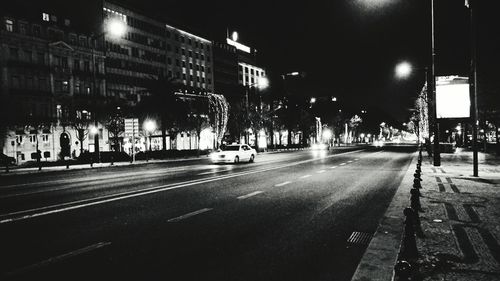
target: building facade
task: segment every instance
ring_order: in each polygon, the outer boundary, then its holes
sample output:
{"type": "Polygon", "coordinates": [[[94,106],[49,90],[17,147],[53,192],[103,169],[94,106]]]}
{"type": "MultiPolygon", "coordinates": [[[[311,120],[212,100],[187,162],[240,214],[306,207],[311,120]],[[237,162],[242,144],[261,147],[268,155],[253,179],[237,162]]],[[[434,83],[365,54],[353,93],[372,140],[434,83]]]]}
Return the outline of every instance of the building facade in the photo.
{"type": "MultiPolygon", "coordinates": [[[[2,15],[2,24],[0,32],[0,63],[1,91],[4,115],[7,120],[2,120],[8,125],[3,147],[3,153],[15,158],[20,162],[36,159],[36,153],[38,149],[43,159],[54,160],[72,156],[81,145],[77,140],[75,131],[70,121],[75,120],[82,116],[82,112],[88,112],[89,117],[93,109],[93,101],[101,100],[106,84],[104,72],[104,57],[101,46],[94,46],[94,41],[90,36],[76,32],[72,29],[70,19],[60,19],[55,15],[41,12],[36,19],[6,14],[2,15]]],[[[93,143],[87,139],[85,144],[86,148],[93,143]]],[[[101,133],[104,145],[105,133],[101,133]]]]}

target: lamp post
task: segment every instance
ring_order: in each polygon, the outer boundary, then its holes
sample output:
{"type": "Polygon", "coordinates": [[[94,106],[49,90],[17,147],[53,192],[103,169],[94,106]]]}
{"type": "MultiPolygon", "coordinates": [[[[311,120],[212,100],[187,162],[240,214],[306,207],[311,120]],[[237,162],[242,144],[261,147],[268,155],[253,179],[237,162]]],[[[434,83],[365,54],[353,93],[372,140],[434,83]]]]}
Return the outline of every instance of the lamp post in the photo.
{"type": "MultiPolygon", "coordinates": [[[[439,148],[439,125],[436,116],[436,102],[435,104],[436,96],[435,76],[434,71],[434,32],[432,32],[432,56],[431,69],[430,74],[427,67],[422,68],[418,68],[418,70],[424,70],[425,76],[425,80],[427,83],[427,91],[428,95],[427,100],[428,111],[429,139],[432,131],[434,135],[433,146],[433,160],[434,166],[440,166],[441,160],[439,148]]],[[[404,61],[396,65],[395,72],[396,77],[400,79],[404,79],[411,75],[413,71],[413,66],[409,63],[404,61]]]]}
{"type": "MultiPolygon", "coordinates": [[[[97,72],[96,59],[96,55],[97,43],[98,39],[102,37],[104,39],[105,34],[109,34],[115,38],[119,38],[125,34],[126,30],[125,25],[123,21],[115,18],[107,19],[103,26],[103,31],[98,34],[91,36],[92,44],[92,74],[94,102],[95,107],[93,116],[95,129],[98,130],[97,105],[97,98],[98,96],[96,76],[97,72]]],[[[100,162],[99,145],[99,135],[95,133],[94,140],[94,150],[96,162],[100,162]]],[[[106,56],[106,47],[104,44],[104,56],[106,56]]]]}

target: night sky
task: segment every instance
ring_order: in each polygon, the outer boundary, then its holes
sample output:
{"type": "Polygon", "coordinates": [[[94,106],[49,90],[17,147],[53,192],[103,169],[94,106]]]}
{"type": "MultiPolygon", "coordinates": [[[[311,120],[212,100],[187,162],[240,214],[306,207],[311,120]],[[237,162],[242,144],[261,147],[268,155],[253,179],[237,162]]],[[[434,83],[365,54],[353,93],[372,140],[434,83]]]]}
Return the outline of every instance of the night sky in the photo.
{"type": "MultiPolygon", "coordinates": [[[[174,26],[187,27],[191,32],[223,42],[227,30],[239,32],[241,42],[259,50],[259,64],[267,68],[271,76],[293,71],[301,71],[307,74],[303,82],[308,90],[306,94],[310,96],[337,96],[341,105],[368,109],[375,114],[384,112],[400,122],[406,121],[411,107],[425,80],[423,68],[429,63],[431,30],[430,25],[430,0],[374,0],[264,1],[260,0],[248,1],[223,0],[211,1],[163,0],[124,0],[128,5],[165,19],[174,26]],[[394,68],[397,63],[404,60],[411,62],[416,69],[408,80],[397,80],[394,75],[394,68]]],[[[470,60],[470,24],[469,11],[464,5],[464,0],[435,0],[436,37],[436,75],[468,75],[470,60]]],[[[499,73],[500,59],[500,22],[498,14],[499,9],[493,6],[494,0],[481,0],[479,8],[479,94],[500,96],[499,73]]],[[[45,0],[56,3],[60,7],[74,10],[76,6],[85,4],[71,1],[45,0]]]]}

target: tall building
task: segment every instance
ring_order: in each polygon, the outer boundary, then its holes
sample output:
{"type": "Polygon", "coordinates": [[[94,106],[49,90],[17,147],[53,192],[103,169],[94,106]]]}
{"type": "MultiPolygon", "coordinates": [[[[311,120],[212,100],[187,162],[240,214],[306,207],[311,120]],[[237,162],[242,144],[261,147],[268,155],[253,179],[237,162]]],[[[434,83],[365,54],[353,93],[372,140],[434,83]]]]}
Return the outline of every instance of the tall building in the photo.
{"type": "Polygon", "coordinates": [[[167,24],[166,22],[149,17],[124,6],[107,1],[103,2],[104,23],[109,19],[119,19],[125,23],[127,30],[125,36],[117,39],[110,35],[105,34],[106,48],[106,55],[107,89],[108,95],[126,98],[133,103],[139,102],[142,96],[148,94],[147,86],[150,80],[162,77],[174,78],[183,84],[185,88],[200,91],[213,91],[212,46],[209,40],[167,24]]]}
{"type": "MultiPolygon", "coordinates": [[[[21,161],[35,160],[38,149],[43,159],[54,160],[71,156],[71,152],[82,146],[78,143],[75,131],[67,124],[72,120],[90,117],[94,102],[98,100],[102,105],[108,102],[101,98],[106,84],[104,72],[104,56],[101,46],[92,47],[94,42],[90,36],[76,31],[72,28],[70,19],[61,18],[56,15],[43,12],[33,16],[5,12],[1,15],[0,42],[0,69],[3,122],[9,125],[2,152],[21,161]]],[[[86,148],[93,143],[87,139],[85,144],[86,148]]]]}

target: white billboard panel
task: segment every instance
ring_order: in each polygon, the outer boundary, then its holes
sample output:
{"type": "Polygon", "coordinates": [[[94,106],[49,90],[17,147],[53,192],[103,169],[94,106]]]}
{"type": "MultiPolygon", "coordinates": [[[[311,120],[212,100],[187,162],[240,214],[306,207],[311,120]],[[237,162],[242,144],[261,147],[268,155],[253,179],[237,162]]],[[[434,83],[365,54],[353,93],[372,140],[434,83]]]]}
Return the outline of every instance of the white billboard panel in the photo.
{"type": "Polygon", "coordinates": [[[471,104],[470,99],[470,92],[468,80],[467,78],[455,76],[448,76],[444,77],[437,77],[436,82],[436,114],[437,118],[470,118],[470,108],[471,104]]]}

